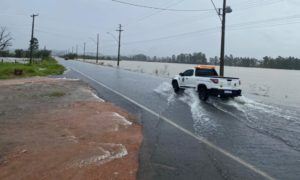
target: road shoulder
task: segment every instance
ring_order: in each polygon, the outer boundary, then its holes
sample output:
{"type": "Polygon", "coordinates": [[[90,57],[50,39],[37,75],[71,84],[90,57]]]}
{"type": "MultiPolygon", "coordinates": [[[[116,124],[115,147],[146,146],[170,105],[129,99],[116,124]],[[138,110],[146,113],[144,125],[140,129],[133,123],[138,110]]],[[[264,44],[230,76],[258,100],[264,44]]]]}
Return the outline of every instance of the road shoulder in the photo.
{"type": "Polygon", "coordinates": [[[29,179],[72,179],[136,179],[136,175],[138,168],[138,156],[140,145],[142,141],[142,133],[141,126],[135,123],[135,118],[123,110],[97,97],[89,87],[84,83],[80,81],[74,80],[43,78],[29,78],[18,80],[10,80],[0,81],[0,130],[1,134],[0,141],[0,179],[18,179],[22,178],[29,179]]]}

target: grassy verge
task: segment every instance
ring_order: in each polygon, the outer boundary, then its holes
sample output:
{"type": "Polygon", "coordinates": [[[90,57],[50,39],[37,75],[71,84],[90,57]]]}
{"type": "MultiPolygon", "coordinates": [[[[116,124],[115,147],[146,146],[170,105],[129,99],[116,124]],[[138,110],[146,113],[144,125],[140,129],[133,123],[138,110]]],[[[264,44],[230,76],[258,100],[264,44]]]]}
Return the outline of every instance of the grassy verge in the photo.
{"type": "Polygon", "coordinates": [[[23,77],[39,76],[56,75],[62,74],[65,70],[65,69],[62,65],[58,64],[56,60],[52,58],[48,58],[43,60],[38,64],[28,65],[28,64],[0,63],[0,79],[20,78],[23,77]],[[22,75],[15,75],[15,69],[19,69],[23,71],[22,75]]]}

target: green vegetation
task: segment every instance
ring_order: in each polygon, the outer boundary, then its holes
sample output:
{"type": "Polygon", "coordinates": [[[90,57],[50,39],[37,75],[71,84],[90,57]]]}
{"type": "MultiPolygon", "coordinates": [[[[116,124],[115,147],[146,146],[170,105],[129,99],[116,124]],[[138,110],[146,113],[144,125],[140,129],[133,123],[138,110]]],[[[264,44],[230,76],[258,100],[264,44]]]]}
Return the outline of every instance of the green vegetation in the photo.
{"type": "MultiPolygon", "coordinates": [[[[227,56],[226,54],[224,62],[226,66],[233,66],[248,67],[267,68],[279,69],[283,69],[300,70],[300,59],[293,57],[283,57],[279,56],[275,58],[270,57],[266,56],[261,59],[252,58],[244,57],[235,57],[232,55],[227,56]]],[[[214,64],[218,65],[219,63],[218,57],[214,57],[216,58],[211,58],[210,61],[214,64]]]]}
{"type": "Polygon", "coordinates": [[[46,96],[53,97],[61,97],[65,95],[65,93],[60,91],[55,91],[53,92],[52,92],[46,95],[46,96]]]}
{"type": "MultiPolygon", "coordinates": [[[[264,68],[285,69],[300,70],[300,59],[295,57],[285,57],[279,56],[275,58],[266,56],[260,59],[253,58],[249,57],[235,57],[232,55],[226,55],[224,60],[225,66],[229,66],[250,67],[264,68]]],[[[207,59],[206,55],[200,51],[195,53],[182,53],[178,55],[174,55],[165,57],[156,57],[158,56],[151,57],[141,54],[125,57],[127,56],[122,56],[121,59],[126,60],[138,61],[159,62],[177,63],[194,64],[206,64],[219,65],[219,57],[215,57],[207,59]]],[[[102,57],[99,58],[102,59],[102,57]]]]}
{"type": "MultiPolygon", "coordinates": [[[[30,56],[30,52],[29,50],[17,49],[16,48],[15,52],[11,52],[7,50],[6,50],[1,51],[0,49],[0,57],[8,57],[25,58],[29,58],[30,56]]],[[[47,50],[35,50],[33,53],[33,57],[36,58],[46,58],[51,56],[51,51],[47,50]]]]}
{"type": "Polygon", "coordinates": [[[62,65],[58,64],[56,60],[50,57],[49,57],[42,60],[39,63],[30,65],[29,64],[9,63],[0,63],[0,79],[20,78],[21,77],[41,76],[54,75],[58,75],[63,73],[65,69],[62,65]],[[15,75],[15,70],[22,70],[22,74],[20,75],[15,75]]]}

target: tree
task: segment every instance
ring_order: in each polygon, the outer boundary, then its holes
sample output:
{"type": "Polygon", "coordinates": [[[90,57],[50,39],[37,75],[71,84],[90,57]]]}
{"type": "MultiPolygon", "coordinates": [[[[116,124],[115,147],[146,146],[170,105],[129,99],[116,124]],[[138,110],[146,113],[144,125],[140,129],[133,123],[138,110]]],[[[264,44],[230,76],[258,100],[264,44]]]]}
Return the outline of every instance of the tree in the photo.
{"type": "MultiPolygon", "coordinates": [[[[44,49],[44,50],[37,51],[39,52],[37,53],[39,58],[45,59],[46,58],[47,58],[51,56],[51,51],[49,50],[44,49]]],[[[77,54],[74,53],[75,58],[77,58],[77,54]]]]}
{"type": "Polygon", "coordinates": [[[20,58],[25,57],[26,56],[26,52],[24,50],[20,49],[16,49],[15,52],[15,57],[20,58]]]}
{"type": "Polygon", "coordinates": [[[210,64],[214,65],[218,65],[219,63],[219,57],[215,56],[215,57],[209,59],[210,64]]]}
{"type": "Polygon", "coordinates": [[[30,51],[32,46],[32,50],[35,51],[39,49],[39,44],[38,39],[34,37],[31,41],[30,39],[30,45],[29,49],[30,51]]]}
{"type": "Polygon", "coordinates": [[[2,51],[6,49],[7,47],[12,46],[12,45],[11,41],[14,39],[11,37],[11,33],[9,31],[8,33],[5,27],[1,27],[0,34],[0,51],[2,51]]]}
{"type": "Polygon", "coordinates": [[[0,57],[10,57],[10,54],[8,50],[4,50],[0,51],[0,57]]]}
{"type": "Polygon", "coordinates": [[[172,55],[172,62],[175,62],[176,60],[176,55],[172,55]]]}
{"type": "Polygon", "coordinates": [[[133,60],[137,60],[146,61],[147,60],[147,56],[143,54],[136,54],[138,55],[134,55],[132,58],[133,60]]]}

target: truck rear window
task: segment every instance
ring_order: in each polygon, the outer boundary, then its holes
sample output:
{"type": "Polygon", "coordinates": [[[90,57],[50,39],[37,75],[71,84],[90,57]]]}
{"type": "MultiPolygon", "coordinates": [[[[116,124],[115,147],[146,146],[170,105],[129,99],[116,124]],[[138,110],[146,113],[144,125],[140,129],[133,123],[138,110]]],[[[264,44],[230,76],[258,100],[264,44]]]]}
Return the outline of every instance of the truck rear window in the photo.
{"type": "Polygon", "coordinates": [[[217,71],[216,73],[215,69],[196,69],[196,71],[195,75],[198,76],[218,76],[217,71]]]}

